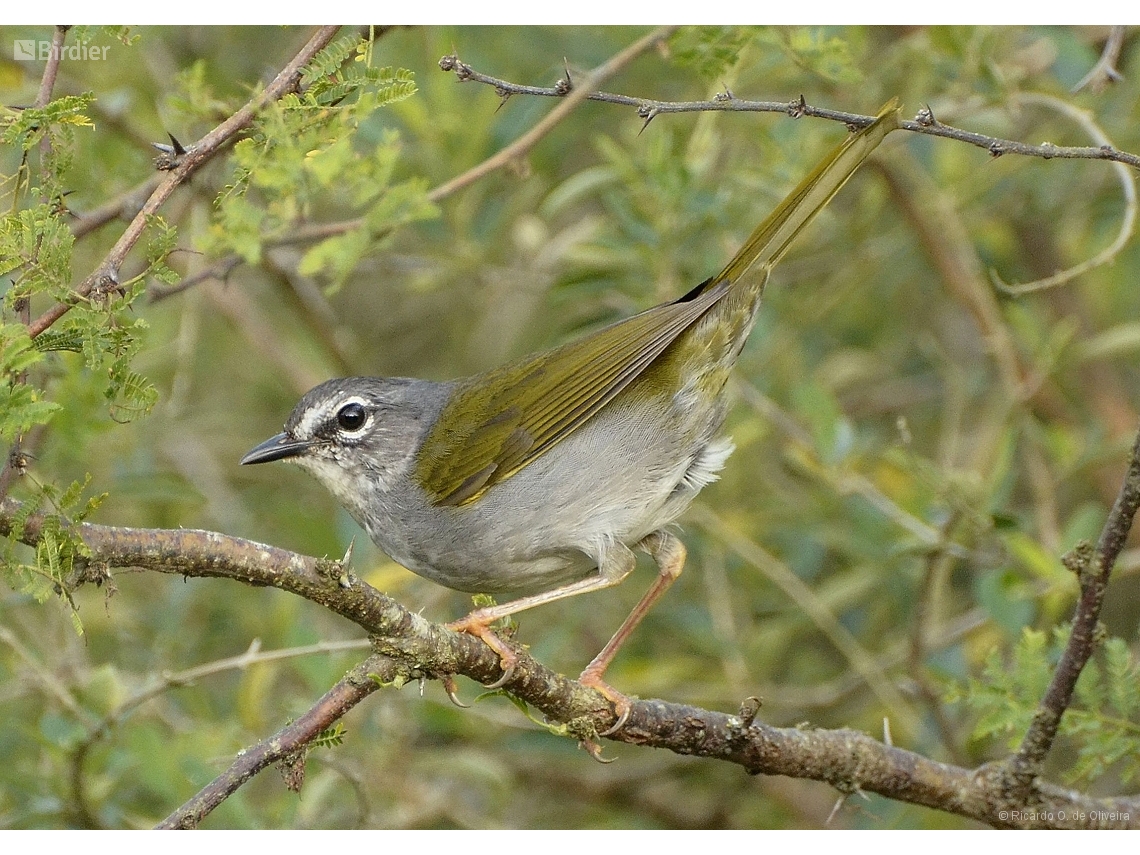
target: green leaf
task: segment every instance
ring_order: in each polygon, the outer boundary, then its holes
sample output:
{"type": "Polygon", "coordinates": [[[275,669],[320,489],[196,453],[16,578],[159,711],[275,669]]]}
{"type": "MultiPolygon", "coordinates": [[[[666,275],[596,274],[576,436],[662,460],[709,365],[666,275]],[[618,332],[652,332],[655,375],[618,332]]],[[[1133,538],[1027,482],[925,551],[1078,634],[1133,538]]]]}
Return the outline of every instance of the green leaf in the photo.
{"type": "MultiPolygon", "coordinates": [[[[1076,762],[1064,773],[1069,780],[1090,782],[1112,771],[1127,782],[1140,775],[1140,668],[1131,656],[1127,643],[1118,638],[1110,638],[1083,670],[1074,693],[1074,699],[1062,717],[1058,735],[1076,752],[1076,762]]],[[[977,716],[973,732],[974,739],[1003,738],[1011,749],[1017,745],[1028,729],[1070,634],[1068,627],[1059,627],[1051,635],[1026,628],[1009,655],[994,649],[987,656],[981,678],[955,687],[951,697],[963,701],[977,716]]]]}
{"type": "Polygon", "coordinates": [[[28,107],[20,110],[10,110],[0,116],[0,143],[28,151],[42,139],[52,133],[58,126],[95,127],[86,113],[95,98],[93,93],[87,92],[79,95],[65,95],[53,100],[41,108],[28,107]]]}
{"type": "Polygon", "coordinates": [[[6,379],[0,387],[0,439],[10,442],[36,424],[46,424],[59,408],[58,404],[42,400],[40,391],[26,382],[19,382],[18,377],[42,359],[43,355],[33,345],[24,327],[18,324],[0,325],[0,369],[6,379]]]}
{"type": "Polygon", "coordinates": [[[747,46],[753,42],[757,34],[755,28],[723,26],[684,27],[674,35],[670,42],[671,51],[678,65],[692,69],[703,78],[714,80],[722,77],[735,66],[747,46]]]}

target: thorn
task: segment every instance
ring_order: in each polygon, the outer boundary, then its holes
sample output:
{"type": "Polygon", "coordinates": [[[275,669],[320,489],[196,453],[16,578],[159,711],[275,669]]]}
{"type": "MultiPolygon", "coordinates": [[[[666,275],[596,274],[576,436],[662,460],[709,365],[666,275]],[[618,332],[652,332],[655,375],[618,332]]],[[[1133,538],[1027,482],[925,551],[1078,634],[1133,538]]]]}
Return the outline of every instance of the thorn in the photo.
{"type": "Polygon", "coordinates": [[[883,722],[883,741],[886,746],[893,747],[893,743],[890,729],[889,718],[884,715],[883,722]]]}
{"type": "Polygon", "coordinates": [[[645,116],[645,120],[637,135],[639,135],[648,127],[650,123],[658,114],[658,110],[655,108],[651,108],[645,116]]]}
{"type": "Polygon", "coordinates": [[[152,146],[161,153],[154,160],[155,168],[160,171],[168,171],[177,167],[186,151],[178,140],[168,132],[168,138],[172,141],[170,145],[162,143],[152,143],[152,146]]]}
{"type": "Polygon", "coordinates": [[[919,110],[915,117],[915,121],[921,125],[928,127],[940,126],[940,122],[935,117],[931,108],[928,104],[919,110]]]}
{"type": "Polygon", "coordinates": [[[345,554],[341,559],[335,562],[340,571],[338,578],[338,584],[343,588],[350,589],[357,580],[355,575],[349,566],[353,553],[355,542],[355,536],[349,544],[345,554]]]}
{"type": "Polygon", "coordinates": [[[341,569],[346,569],[350,563],[353,554],[356,537],[354,536],[350,541],[350,542],[343,557],[337,562],[341,569]]]}

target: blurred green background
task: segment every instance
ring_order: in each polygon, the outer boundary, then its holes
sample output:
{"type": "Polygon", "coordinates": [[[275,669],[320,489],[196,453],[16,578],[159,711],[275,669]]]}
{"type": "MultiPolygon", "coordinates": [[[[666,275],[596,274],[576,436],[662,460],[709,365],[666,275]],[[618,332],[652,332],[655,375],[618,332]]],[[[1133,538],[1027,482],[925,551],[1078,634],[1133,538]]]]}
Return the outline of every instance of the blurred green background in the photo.
{"type": "MultiPolygon", "coordinates": [[[[978,712],[951,698],[980,673],[987,654],[1011,651],[1026,626],[1049,630],[1071,614],[1077,585],[1057,559],[1080,539],[1095,536],[1119,485],[1140,402],[1140,253],[1135,242],[1063,287],[1013,299],[993,286],[1044,277],[1095,255],[1115,240],[1127,208],[1120,175],[1108,162],[1000,157],[958,142],[895,133],[774,272],[756,329],[738,364],[729,426],[738,450],[683,523],[688,569],[623,650],[608,677],[622,691],[733,712],[748,695],[764,699],[760,717],[773,724],[860,728],[880,737],[886,716],[896,745],[969,766],[1002,754],[1003,738],[972,738],[978,712]]],[[[90,473],[93,491],[110,493],[93,520],[112,525],[208,528],[315,555],[339,556],[357,535],[354,568],[371,583],[436,622],[463,615],[471,602],[391,564],[317,483],[290,466],[238,468],[242,453],[279,429],[300,394],[331,375],[366,374],[445,378],[474,373],[677,296],[718,269],[759,221],[845,131],[838,123],[758,113],[662,114],[644,128],[632,108],[585,103],[523,159],[440,201],[437,214],[379,240],[339,285],[297,271],[307,244],[265,248],[260,261],[166,299],[134,303],[151,328],[135,367],[157,386],[160,402],[145,420],[118,425],[79,367],[53,356],[52,398],[64,404],[36,451],[29,478],[65,485],[90,473]]],[[[87,586],[75,595],[86,635],[77,637],[66,609],[3,589],[0,611],[0,827],[150,826],[223,770],[236,753],[301,713],[365,653],[357,650],[291,657],[213,674],[144,702],[77,759],[84,733],[155,678],[242,653],[360,638],[357,627],[281,591],[118,570],[113,594],[87,586]]],[[[840,794],[825,783],[747,776],[738,767],[605,742],[608,767],[530,722],[502,697],[457,710],[435,683],[378,692],[347,716],[344,745],[313,752],[300,799],[267,770],[209,817],[207,827],[539,827],[742,828],[823,826],[840,794]]],[[[1025,142],[1097,145],[1066,109],[1088,116],[1119,149],[1140,153],[1140,38],[1128,31],[1113,86],[1068,92],[1098,59],[1108,28],[847,28],[685,29],[605,84],[607,91],[660,100],[700,100],[729,89],[739,98],[806,102],[868,115],[897,94],[908,117],[927,105],[945,123],[1025,142]]],[[[67,205],[81,215],[150,176],[154,142],[197,140],[296,53],[307,29],[135,27],[131,46],[91,29],[89,40],[109,46],[106,61],[62,64],[56,95],[94,91],[93,129],[77,129],[67,205]]],[[[413,71],[417,93],[363,117],[352,143],[357,153],[399,143],[392,180],[440,185],[514,141],[555,105],[551,99],[513,97],[501,106],[494,90],[439,71],[438,58],[453,51],[480,72],[535,86],[594,67],[646,32],[639,28],[399,27],[377,35],[372,63],[413,71]]],[[[519,639],[549,666],[576,675],[642,594],[654,574],[646,560],[621,587],[521,614],[519,639]]],[[[161,212],[180,231],[171,265],[185,276],[205,268],[220,245],[215,199],[234,174],[228,153],[208,164],[161,212]]],[[[966,820],[874,797],[849,799],[830,822],[839,827],[964,827],[966,820]]],[[[50,39],[50,28],[0,27],[0,97],[7,106],[32,102],[43,64],[11,59],[13,39],[50,39]]],[[[1137,649],[1140,560],[1128,551],[1109,592],[1104,624],[1137,649]]],[[[321,223],[356,217],[350,186],[309,191],[296,207],[296,222],[321,223]]],[[[113,222],[76,243],[73,279],[85,277],[122,231],[113,222]]],[[[1117,767],[1073,782],[1096,793],[1128,791],[1117,767]]],[[[1047,772],[1064,781],[1078,749],[1060,746],[1047,772]]],[[[290,193],[261,188],[251,199],[268,207],[290,193]]],[[[468,701],[480,687],[459,681],[468,701]]]]}

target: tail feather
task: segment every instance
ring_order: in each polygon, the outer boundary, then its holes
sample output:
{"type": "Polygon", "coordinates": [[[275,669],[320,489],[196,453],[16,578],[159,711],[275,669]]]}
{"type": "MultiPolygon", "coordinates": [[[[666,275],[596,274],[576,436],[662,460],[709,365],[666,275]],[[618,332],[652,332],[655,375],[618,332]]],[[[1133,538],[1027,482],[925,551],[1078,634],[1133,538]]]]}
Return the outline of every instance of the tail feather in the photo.
{"type": "Polygon", "coordinates": [[[709,280],[710,284],[726,280],[735,282],[756,264],[770,270],[783,255],[792,241],[828,203],[888,133],[899,127],[900,113],[898,98],[892,98],[879,112],[874,122],[846,139],[803,180],[753,232],[738,252],[718,275],[709,280]]]}

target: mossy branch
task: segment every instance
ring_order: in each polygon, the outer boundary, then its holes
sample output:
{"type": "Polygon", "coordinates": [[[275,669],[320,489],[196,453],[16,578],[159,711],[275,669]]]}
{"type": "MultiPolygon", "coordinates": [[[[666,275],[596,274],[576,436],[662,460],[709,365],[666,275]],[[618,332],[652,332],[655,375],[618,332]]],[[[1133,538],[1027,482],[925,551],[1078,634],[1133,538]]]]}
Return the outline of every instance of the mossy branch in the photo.
{"type": "MultiPolygon", "coordinates": [[[[478,640],[431,623],[357,578],[338,561],[310,557],[255,542],[208,531],[113,527],[84,523],[74,528],[92,554],[68,582],[72,586],[105,577],[105,567],[134,567],[182,576],[226,578],[256,586],[271,586],[309,599],[351,620],[372,637],[376,654],[363,662],[329,692],[301,719],[237,758],[230,770],[166,820],[164,826],[192,826],[259,769],[295,754],[312,738],[374,689],[360,680],[360,673],[380,675],[380,683],[401,683],[411,679],[463,675],[484,684],[500,676],[499,657],[478,640]]],[[[1026,786],[1011,787],[1008,767],[992,763],[975,770],[938,762],[855,731],[771,727],[756,720],[753,708],[730,714],[659,700],[637,700],[626,725],[611,739],[731,762],[754,774],[782,775],[828,782],[844,793],[864,791],[961,815],[1001,827],[1140,828],[1140,798],[1095,798],[1030,777],[1026,786]]],[[[505,689],[578,737],[588,740],[615,721],[610,705],[599,693],[553,671],[520,649],[518,668],[505,689]]],[[[1136,504],[1125,498],[1106,522],[1104,539],[1117,544],[1126,517],[1136,504]]],[[[11,534],[13,521],[21,517],[21,503],[9,498],[0,503],[0,534],[11,534]]],[[[1140,442],[1138,438],[1123,495],[1133,497],[1140,474],[1140,442]]],[[[38,542],[44,519],[34,515],[24,523],[20,539],[31,546],[38,542]]],[[[1111,551],[1097,553],[1111,563],[1111,551]]]]}

